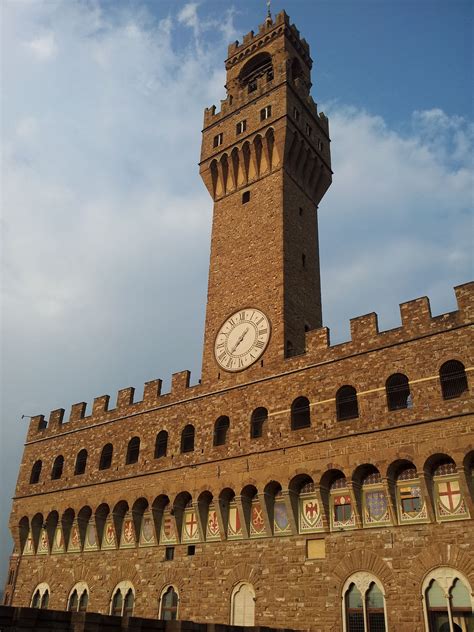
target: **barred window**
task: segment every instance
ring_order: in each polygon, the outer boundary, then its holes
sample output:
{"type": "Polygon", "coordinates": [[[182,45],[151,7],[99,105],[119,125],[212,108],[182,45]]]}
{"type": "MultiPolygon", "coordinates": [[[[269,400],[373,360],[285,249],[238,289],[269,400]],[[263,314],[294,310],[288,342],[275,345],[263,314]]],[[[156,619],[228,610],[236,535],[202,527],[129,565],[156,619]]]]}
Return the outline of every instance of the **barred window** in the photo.
{"type": "Polygon", "coordinates": [[[386,632],[386,624],[385,601],[383,588],[378,579],[365,572],[359,572],[350,577],[345,583],[343,591],[343,603],[344,611],[343,615],[344,627],[343,625],[344,632],[386,632]]]}
{"type": "Polygon", "coordinates": [[[468,390],[468,383],[464,365],[460,362],[455,360],[451,360],[444,363],[441,367],[439,373],[441,387],[443,399],[451,399],[459,397],[468,390]]]}
{"type": "Polygon", "coordinates": [[[344,385],[336,392],[336,406],[337,420],[339,421],[353,419],[359,417],[357,394],[356,389],[349,385],[344,385]]]}
{"type": "Polygon", "coordinates": [[[113,448],[112,444],[108,443],[103,448],[101,454],[99,465],[99,469],[102,470],[108,469],[111,467],[113,454],[113,448]]]}
{"type": "Polygon", "coordinates": [[[230,424],[229,418],[226,416],[221,416],[215,423],[214,429],[213,444],[215,446],[220,446],[225,445],[230,424]]]}
{"type": "Polygon", "coordinates": [[[405,409],[411,407],[411,399],[409,383],[407,376],[397,372],[389,377],[386,382],[386,393],[388,409],[392,411],[394,410],[405,409]]]}
{"type": "Polygon", "coordinates": [[[291,429],[296,430],[308,427],[311,425],[310,414],[310,405],[309,400],[305,397],[297,397],[293,402],[291,408],[291,429]]]}
{"type": "Polygon", "coordinates": [[[139,459],[140,445],[140,437],[133,437],[128,443],[126,459],[126,464],[132,464],[137,463],[139,459]]]}
{"type": "Polygon", "coordinates": [[[157,435],[155,443],[155,448],[154,459],[163,457],[167,455],[168,432],[162,429],[157,435]]]}

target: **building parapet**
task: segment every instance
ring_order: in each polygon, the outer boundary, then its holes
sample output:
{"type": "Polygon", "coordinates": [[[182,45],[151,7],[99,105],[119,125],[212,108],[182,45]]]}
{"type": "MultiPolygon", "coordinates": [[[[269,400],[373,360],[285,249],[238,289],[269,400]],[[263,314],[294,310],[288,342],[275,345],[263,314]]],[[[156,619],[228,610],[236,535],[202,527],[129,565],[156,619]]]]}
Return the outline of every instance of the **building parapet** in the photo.
{"type": "MultiPolygon", "coordinates": [[[[330,330],[326,326],[306,333],[306,353],[282,361],[276,372],[274,366],[267,365],[264,377],[275,373],[324,362],[342,360],[347,357],[390,346],[403,344],[418,338],[474,323],[474,282],[454,287],[458,310],[432,317],[429,298],[422,297],[400,304],[401,326],[390,330],[379,331],[377,314],[373,312],[350,320],[351,340],[334,345],[330,344],[330,330]],[[285,370],[281,371],[282,363],[285,363],[285,370]]],[[[169,405],[197,395],[203,396],[209,391],[207,384],[190,385],[191,371],[185,370],[172,375],[170,392],[162,394],[162,379],[155,379],[145,383],[141,401],[135,401],[135,387],[122,388],[117,392],[115,408],[110,408],[110,395],[97,396],[93,402],[91,415],[86,416],[86,402],[80,402],[72,405],[67,421],[65,419],[65,408],[52,410],[47,421],[44,415],[36,415],[31,418],[27,441],[60,433],[66,426],[70,430],[70,425],[79,423],[89,426],[114,418],[145,412],[154,406],[169,405]]]]}

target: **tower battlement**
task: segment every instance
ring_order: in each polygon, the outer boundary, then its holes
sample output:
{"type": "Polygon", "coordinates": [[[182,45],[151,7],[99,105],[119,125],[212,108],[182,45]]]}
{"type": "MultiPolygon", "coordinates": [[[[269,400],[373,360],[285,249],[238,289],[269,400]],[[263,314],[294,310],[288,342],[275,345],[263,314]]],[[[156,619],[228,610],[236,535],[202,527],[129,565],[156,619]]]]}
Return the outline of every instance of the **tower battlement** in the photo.
{"type": "MultiPolygon", "coordinates": [[[[306,332],[306,352],[285,359],[280,367],[262,367],[260,375],[255,379],[265,379],[270,374],[276,374],[316,364],[336,361],[386,347],[401,345],[424,336],[434,335],[458,327],[474,324],[474,281],[454,288],[458,309],[451,312],[432,316],[428,297],[422,297],[400,304],[401,326],[387,330],[379,330],[377,313],[373,312],[350,319],[351,340],[331,345],[329,328],[323,327],[306,332]]],[[[162,393],[162,379],[155,379],[145,383],[141,400],[135,401],[135,387],[122,388],[117,392],[115,406],[110,408],[110,395],[97,396],[93,401],[91,414],[86,416],[87,403],[81,402],[72,405],[67,420],[64,407],[50,411],[48,419],[43,415],[37,415],[31,418],[27,441],[63,433],[79,426],[89,427],[146,412],[152,409],[180,404],[184,401],[209,395],[211,391],[205,383],[190,386],[191,376],[189,369],[172,374],[170,393],[162,393]]],[[[211,392],[220,392],[218,384],[211,392]]]]}

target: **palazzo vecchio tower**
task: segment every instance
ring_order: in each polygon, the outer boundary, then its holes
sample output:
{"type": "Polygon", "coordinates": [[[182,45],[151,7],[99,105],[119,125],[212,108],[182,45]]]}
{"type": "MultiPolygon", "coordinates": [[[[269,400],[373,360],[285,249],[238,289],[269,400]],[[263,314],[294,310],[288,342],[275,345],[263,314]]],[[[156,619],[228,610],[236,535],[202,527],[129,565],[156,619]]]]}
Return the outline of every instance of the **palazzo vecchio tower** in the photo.
{"type": "Polygon", "coordinates": [[[147,382],[138,397],[132,387],[121,389],[112,403],[107,394],[96,398],[88,415],[84,403],[31,418],[9,523],[15,544],[5,591],[5,604],[32,607],[44,618],[49,610],[69,611],[73,621],[75,612],[326,632],[464,632],[473,631],[474,443],[472,393],[473,284],[456,286],[457,311],[433,316],[426,296],[400,304],[401,326],[380,332],[375,312],[350,320],[351,340],[334,346],[322,321],[318,235],[318,208],[327,213],[323,199],[332,178],[328,120],[310,96],[312,63],[309,46],[283,11],[228,47],[225,100],[205,110],[200,172],[214,204],[208,292],[201,381],[192,387],[188,370],[173,375],[170,392],[162,393],[160,378],[147,382]]]}

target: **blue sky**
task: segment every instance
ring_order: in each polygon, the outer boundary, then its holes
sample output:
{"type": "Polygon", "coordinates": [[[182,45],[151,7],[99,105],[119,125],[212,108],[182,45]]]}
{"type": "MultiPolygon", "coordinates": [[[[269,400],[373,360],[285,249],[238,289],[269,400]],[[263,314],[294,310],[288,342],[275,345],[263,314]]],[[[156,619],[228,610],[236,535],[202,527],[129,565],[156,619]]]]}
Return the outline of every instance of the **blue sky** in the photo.
{"type": "MultiPolygon", "coordinates": [[[[265,19],[265,0],[129,1],[4,0],[1,5],[3,61],[2,146],[2,371],[1,462],[0,583],[4,581],[11,545],[6,524],[26,431],[20,415],[43,413],[81,401],[109,393],[113,402],[118,387],[135,386],[139,397],[144,382],[161,376],[167,385],[172,372],[191,368],[193,382],[199,380],[212,206],[197,171],[203,110],[225,96],[223,63],[228,45],[265,19]],[[176,326],[186,333],[178,342],[166,332],[176,326]]],[[[320,206],[320,237],[324,321],[335,343],[348,338],[350,317],[376,310],[382,330],[400,324],[398,303],[424,295],[430,296],[433,314],[456,309],[452,286],[472,279],[473,23],[471,1],[272,1],[274,13],[284,7],[310,45],[314,61],[313,96],[330,120],[334,176],[333,184],[320,206]]]]}

